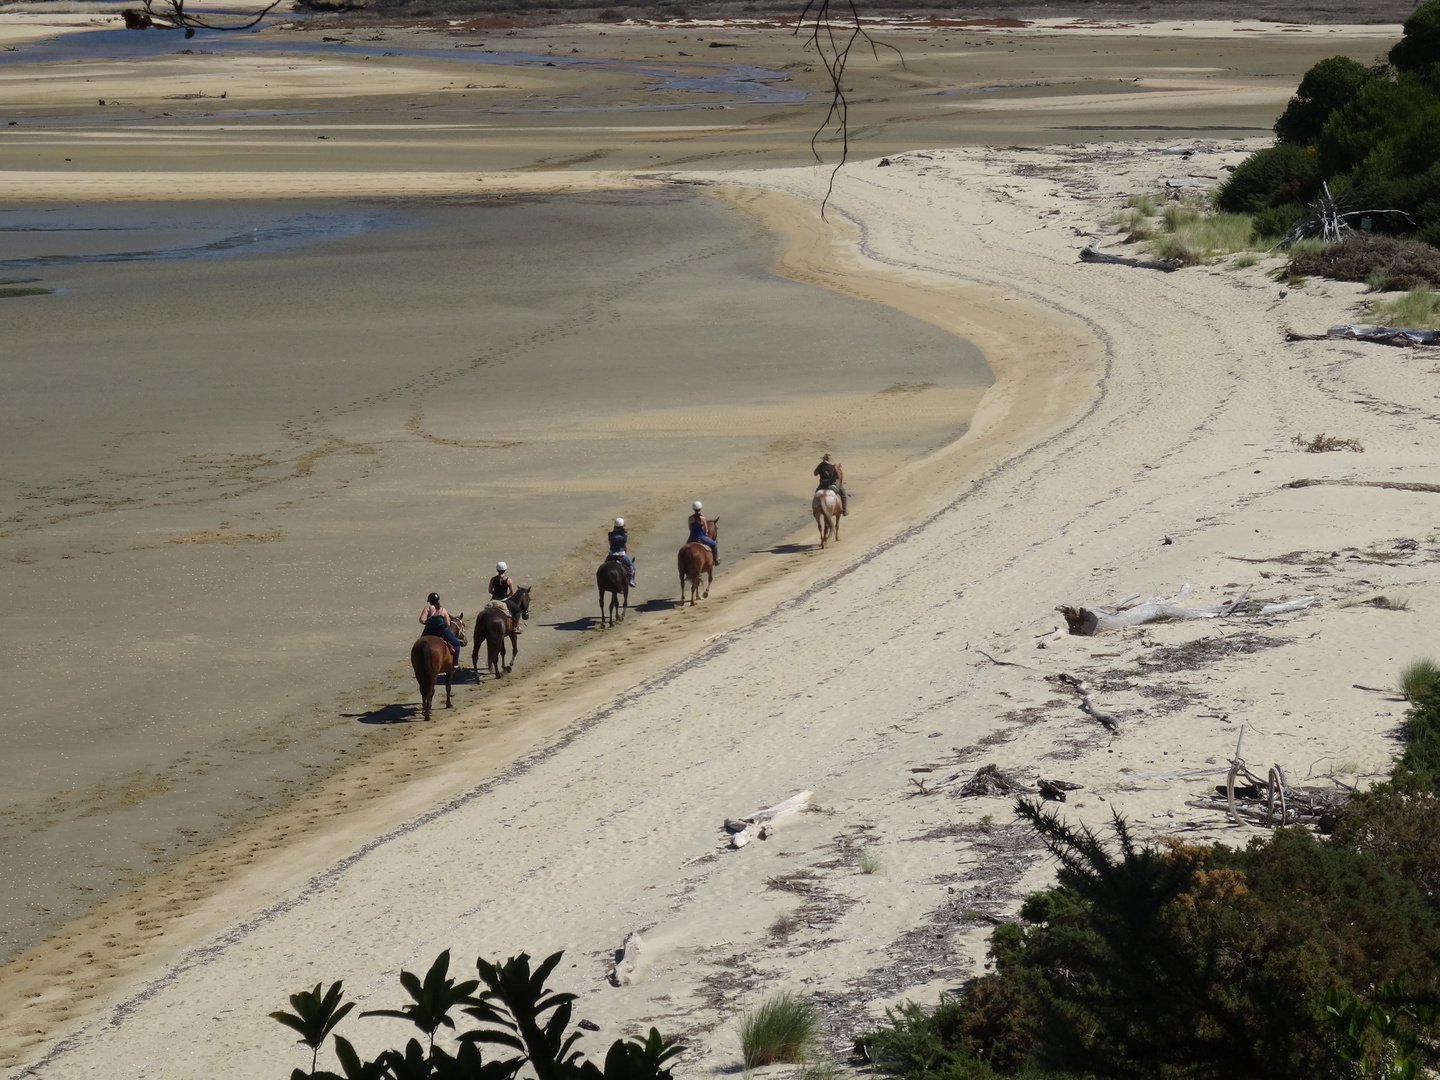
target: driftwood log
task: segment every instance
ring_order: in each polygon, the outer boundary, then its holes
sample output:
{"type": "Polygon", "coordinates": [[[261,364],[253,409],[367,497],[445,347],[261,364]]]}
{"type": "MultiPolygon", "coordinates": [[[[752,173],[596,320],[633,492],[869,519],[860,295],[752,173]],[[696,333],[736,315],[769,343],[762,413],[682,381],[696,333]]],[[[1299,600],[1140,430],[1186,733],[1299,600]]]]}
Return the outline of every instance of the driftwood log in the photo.
{"type": "MultiPolygon", "coordinates": [[[[1166,599],[1155,593],[1140,603],[1134,604],[1141,594],[1133,594],[1109,605],[1079,608],[1063,605],[1056,609],[1066,620],[1068,631],[1071,635],[1090,636],[1103,632],[1165,619],[1179,620],[1225,618],[1235,615],[1246,605],[1249,590],[1237,600],[1213,607],[1191,608],[1179,604],[1189,595],[1190,587],[1187,583],[1173,596],[1166,599]]],[[[1258,616],[1266,616],[1305,609],[1315,602],[1314,596],[1284,602],[1264,605],[1254,612],[1244,612],[1258,616]]]]}
{"type": "Polygon", "coordinates": [[[1343,324],[1330,327],[1324,334],[1307,334],[1287,329],[1286,339],[1292,341],[1335,340],[1360,341],[1402,347],[1429,346],[1440,345],[1440,332],[1431,329],[1343,324]]]}
{"type": "Polygon", "coordinates": [[[1380,488],[1384,489],[1430,493],[1440,493],[1440,485],[1419,482],[1379,481],[1369,481],[1334,479],[1299,479],[1288,483],[1282,487],[1294,489],[1324,485],[1380,488]]]}
{"type": "Polygon", "coordinates": [[[813,791],[805,790],[773,806],[736,819],[727,819],[724,824],[725,830],[730,833],[730,846],[735,849],[743,848],[753,839],[769,839],[779,821],[803,810],[813,796],[813,791]]]}
{"type": "Polygon", "coordinates": [[[1187,805],[1195,808],[1224,811],[1237,824],[1267,825],[1306,824],[1317,825],[1324,831],[1333,824],[1335,814],[1348,799],[1348,794],[1309,788],[1290,788],[1282,766],[1277,763],[1269,768],[1264,778],[1251,770],[1240,754],[1245,729],[1242,725],[1224,785],[1217,786],[1215,796],[1187,801],[1187,805]]]}
{"type": "Polygon", "coordinates": [[[643,943],[639,932],[632,932],[626,938],[622,947],[621,954],[609,976],[609,981],[615,986],[628,985],[633,982],[643,943]]]}
{"type": "Polygon", "coordinates": [[[1180,259],[1157,260],[1149,260],[1118,256],[1102,253],[1093,243],[1080,251],[1079,256],[1080,261],[1098,264],[1110,264],[1157,270],[1164,272],[1172,272],[1181,268],[1182,263],[1180,259]]]}

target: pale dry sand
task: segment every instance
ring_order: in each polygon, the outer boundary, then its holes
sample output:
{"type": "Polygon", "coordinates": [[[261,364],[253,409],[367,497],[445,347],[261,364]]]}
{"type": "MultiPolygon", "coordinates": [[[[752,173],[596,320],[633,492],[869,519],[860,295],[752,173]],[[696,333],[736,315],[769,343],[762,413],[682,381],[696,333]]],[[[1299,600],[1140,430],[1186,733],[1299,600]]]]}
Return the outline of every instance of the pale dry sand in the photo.
{"type": "MultiPolygon", "coordinates": [[[[1352,685],[1383,686],[1437,631],[1436,513],[1427,494],[1340,486],[1287,489],[1299,477],[1429,481],[1436,446],[1425,406],[1440,379],[1415,353],[1361,345],[1281,342],[1290,324],[1312,328],[1349,313],[1359,288],[1320,284],[1280,294],[1263,268],[1199,267],[1173,275],[1080,264],[1075,251],[1126,191],[1146,188],[1179,164],[1151,147],[907,154],[888,171],[869,163],[842,176],[826,225],[815,212],[823,177],[812,170],[726,175],[726,197],[786,234],[779,270],[924,315],[982,345],[997,375],[968,434],[955,444],[901,471],[882,504],[848,520],[845,541],[788,572],[758,563],[719,583],[709,603],[685,614],[688,631],[610,668],[618,639],[580,651],[559,675],[597,675],[526,710],[490,744],[457,737],[482,717],[462,714],[448,728],[454,750],[386,803],[306,828],[318,806],[299,808],[289,843],[245,855],[254,860],[230,887],[192,906],[152,893],[161,910],[113,905],[108,927],[76,928],[10,974],[6,994],[32,994],[5,1034],[34,1076],[251,1076],[298,1062],[264,1014],[296,987],[339,976],[365,1007],[395,1000],[394,974],[453,946],[457,959],[566,948],[559,983],[581,993],[580,1013],[601,1023],[591,1045],[651,1023],[688,1037],[690,1073],[734,1069],[738,1012],[763,992],[788,985],[825,1001],[838,1041],[897,995],[926,999],[978,971],[987,926],[965,912],[1005,913],[1051,873],[999,801],[912,796],[911,779],[991,763],[1084,784],[1064,809],[1073,818],[1100,825],[1114,809],[1149,835],[1171,832],[1232,843],[1254,836],[1185,803],[1214,779],[1162,780],[1148,774],[1224,763],[1243,723],[1246,758],[1285,766],[1292,778],[1374,775],[1386,766],[1400,704],[1352,685]],[[1200,597],[1318,595],[1313,611],[1264,624],[1166,624],[1094,639],[1057,634],[1054,605],[1191,582],[1200,597]],[[721,851],[719,822],[810,787],[820,808],[739,853],[721,851]],[[1054,677],[1063,671],[1103,681],[1102,703],[1126,718],[1114,739],[1077,710],[1054,677]],[[608,987],[606,965],[628,931],[644,929],[648,946],[640,985],[608,987]],[[1190,670],[1151,671],[1141,661],[1203,637],[1230,649],[1190,670]],[[1296,452],[1290,437],[1321,429],[1359,438],[1365,454],[1324,456],[1296,452]],[[141,950],[119,979],[87,981],[107,953],[141,950]],[[1345,599],[1404,592],[1410,611],[1340,606],[1345,599]],[[772,933],[777,914],[799,908],[801,926],[772,933]],[[878,854],[883,872],[863,875],[855,853],[878,854]]],[[[378,1048],[375,1027],[347,1025],[363,1049],[378,1048]]],[[[1242,145],[1198,160],[1224,164],[1242,145]]]]}

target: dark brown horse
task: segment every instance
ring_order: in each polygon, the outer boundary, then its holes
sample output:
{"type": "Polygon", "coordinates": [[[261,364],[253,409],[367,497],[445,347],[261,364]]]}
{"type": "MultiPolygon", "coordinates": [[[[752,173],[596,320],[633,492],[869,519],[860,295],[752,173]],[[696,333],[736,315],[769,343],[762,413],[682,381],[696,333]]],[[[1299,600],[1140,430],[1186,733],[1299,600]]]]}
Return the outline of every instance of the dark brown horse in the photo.
{"type": "MultiPolygon", "coordinates": [[[[431,708],[438,677],[443,674],[446,692],[445,708],[452,707],[451,690],[453,674],[455,670],[455,656],[449,643],[442,637],[431,635],[423,635],[412,645],[411,654],[412,667],[420,690],[423,718],[427,721],[431,719],[431,708]]],[[[451,628],[462,645],[466,644],[465,627],[462,614],[457,618],[451,618],[451,628]]]]}
{"type": "MultiPolygon", "coordinates": [[[[700,587],[700,578],[702,574],[706,576],[705,590],[699,598],[708,598],[709,587],[713,581],[714,555],[710,547],[697,541],[686,544],[679,549],[677,560],[681,589],[680,603],[685,604],[687,580],[690,584],[690,605],[694,606],[700,587]]],[[[705,533],[713,540],[718,540],[718,518],[706,519],[701,517],[705,533]]]]}
{"type": "Polygon", "coordinates": [[[617,620],[617,611],[619,611],[619,619],[623,620],[628,610],[629,572],[624,563],[612,557],[601,563],[596,572],[596,578],[601,616],[601,627],[606,623],[606,609],[605,598],[608,591],[611,595],[609,610],[609,625],[614,626],[617,620]]]}
{"type": "Polygon", "coordinates": [[[481,640],[485,641],[487,648],[487,668],[497,679],[512,669],[515,658],[518,654],[518,637],[521,620],[528,620],[531,587],[521,588],[503,605],[486,606],[477,618],[476,636],[472,651],[472,667],[479,678],[478,657],[481,640]],[[505,640],[508,636],[511,648],[511,660],[506,664],[505,640]]]}

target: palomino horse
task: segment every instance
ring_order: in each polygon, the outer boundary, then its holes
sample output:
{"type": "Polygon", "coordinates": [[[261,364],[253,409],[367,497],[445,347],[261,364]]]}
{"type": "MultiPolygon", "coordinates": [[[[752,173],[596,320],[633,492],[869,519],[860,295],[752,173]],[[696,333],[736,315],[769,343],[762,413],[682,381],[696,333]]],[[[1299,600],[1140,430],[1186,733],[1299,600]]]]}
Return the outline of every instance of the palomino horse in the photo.
{"type": "MultiPolygon", "coordinates": [[[[411,662],[421,695],[423,719],[431,720],[431,708],[438,677],[443,674],[446,690],[445,708],[452,707],[451,691],[452,677],[455,670],[454,655],[450,645],[443,637],[427,635],[420,637],[411,647],[411,662]]],[[[465,626],[462,613],[460,617],[451,619],[451,628],[463,646],[466,642],[465,626]]]]}
{"type": "Polygon", "coordinates": [[[812,499],[812,511],[820,536],[820,546],[822,551],[832,535],[837,543],[839,539],[840,518],[842,513],[842,502],[837,492],[826,488],[816,490],[812,499]]]}
{"type": "MultiPolygon", "coordinates": [[[[690,605],[694,606],[700,587],[700,578],[702,574],[706,576],[705,590],[699,598],[708,598],[709,587],[713,581],[714,558],[712,548],[696,541],[686,544],[679,549],[677,560],[680,582],[680,603],[685,604],[687,579],[690,584],[690,605]]],[[[718,518],[706,519],[702,518],[705,532],[713,541],[718,539],[718,518]]]]}
{"type": "Polygon", "coordinates": [[[497,679],[513,669],[514,658],[518,655],[518,636],[521,619],[528,620],[531,587],[520,588],[506,603],[487,606],[477,618],[476,638],[472,650],[472,667],[479,678],[478,657],[481,640],[485,641],[487,648],[487,668],[497,679]],[[505,655],[505,640],[508,636],[511,648],[511,658],[507,664],[505,655]]]}
{"type": "Polygon", "coordinates": [[[601,626],[605,626],[606,616],[605,596],[607,592],[611,594],[609,610],[609,625],[613,627],[617,620],[617,611],[619,611],[619,619],[623,620],[628,609],[629,573],[624,563],[613,557],[608,559],[597,568],[596,577],[601,617],[601,626]]]}

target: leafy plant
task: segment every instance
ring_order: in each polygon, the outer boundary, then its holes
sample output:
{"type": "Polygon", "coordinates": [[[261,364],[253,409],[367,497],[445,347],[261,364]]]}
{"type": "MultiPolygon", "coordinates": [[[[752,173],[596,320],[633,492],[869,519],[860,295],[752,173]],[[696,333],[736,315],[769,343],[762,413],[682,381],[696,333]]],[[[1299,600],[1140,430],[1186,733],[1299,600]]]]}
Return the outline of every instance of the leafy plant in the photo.
{"type": "Polygon", "coordinates": [[[1400,674],[1399,687],[1406,700],[1417,702],[1424,698],[1435,694],[1440,688],[1440,665],[1428,658],[1419,658],[1407,664],[1400,674]]]}
{"type": "Polygon", "coordinates": [[[741,1021],[742,1060],[747,1069],[777,1063],[802,1063],[811,1057],[819,1038],[820,1022],[819,1014],[813,1001],[788,991],[783,991],[763,1000],[755,1009],[745,1011],[741,1021]]]}
{"type": "Polygon", "coordinates": [[[647,1036],[613,1042],[600,1068],[573,1049],[582,1032],[567,1032],[575,995],[549,991],[544,984],[564,955],[556,952],[531,972],[529,955],[523,954],[496,965],[478,958],[479,981],[449,978],[449,950],[437,956],[423,980],[408,972],[401,972],[401,984],[411,1001],[402,1008],[365,1011],[360,1016],[406,1019],[424,1033],[427,1043],[411,1037],[403,1048],[384,1049],[373,1061],[364,1061],[349,1041],[337,1033],[332,1042],[344,1076],[316,1070],[319,1048],[337,1024],[354,1008],[353,1003],[340,1004],[342,983],[336,982],[322,998],[319,987],[290,996],[295,1013],[275,1012],[270,1016],[299,1032],[312,1051],[311,1073],[295,1069],[291,1079],[348,1080],[511,1080],[527,1064],[538,1080],[671,1080],[670,1061],[683,1050],[652,1027],[647,1036]],[[451,1013],[458,1008],[483,1023],[479,1028],[457,1032],[458,1046],[453,1054],[434,1042],[440,1028],[457,1029],[451,1013]],[[481,1044],[502,1046],[517,1053],[487,1060],[482,1055],[481,1044]],[[482,981],[487,989],[477,996],[482,981]]]}
{"type": "Polygon", "coordinates": [[[343,994],[341,981],[335,981],[323,996],[320,992],[322,983],[317,983],[313,990],[292,994],[289,999],[295,1014],[278,1011],[268,1014],[274,1019],[301,1034],[300,1042],[312,1049],[311,1073],[314,1073],[319,1050],[332,1029],[356,1007],[353,1002],[341,1003],[343,994]]]}

